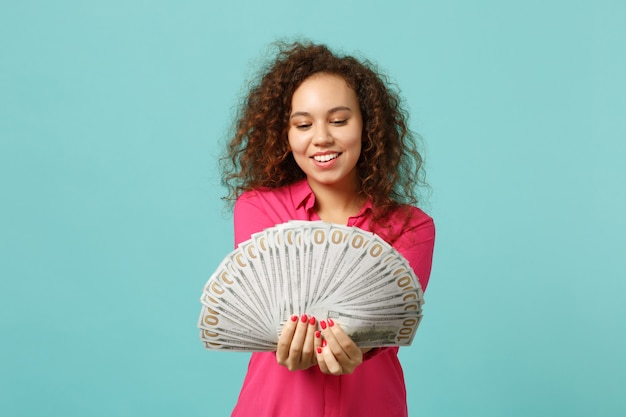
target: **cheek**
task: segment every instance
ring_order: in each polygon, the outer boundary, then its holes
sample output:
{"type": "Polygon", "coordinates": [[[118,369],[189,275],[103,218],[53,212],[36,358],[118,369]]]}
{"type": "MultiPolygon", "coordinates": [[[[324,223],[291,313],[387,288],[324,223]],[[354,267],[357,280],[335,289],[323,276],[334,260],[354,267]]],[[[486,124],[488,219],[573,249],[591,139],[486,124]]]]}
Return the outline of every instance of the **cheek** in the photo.
{"type": "Polygon", "coordinates": [[[293,149],[295,145],[293,135],[290,129],[287,133],[288,146],[290,150],[294,150],[293,149]]]}
{"type": "Polygon", "coordinates": [[[342,136],[345,143],[351,146],[358,146],[362,142],[363,134],[363,130],[361,124],[354,124],[348,131],[348,129],[342,132],[342,136]]]}
{"type": "Polygon", "coordinates": [[[303,137],[296,132],[296,133],[289,132],[288,137],[288,143],[290,148],[293,153],[301,153],[306,152],[307,144],[303,137]]]}
{"type": "Polygon", "coordinates": [[[346,145],[353,149],[355,151],[361,152],[363,145],[363,139],[361,135],[361,131],[355,130],[346,140],[346,145]]]}

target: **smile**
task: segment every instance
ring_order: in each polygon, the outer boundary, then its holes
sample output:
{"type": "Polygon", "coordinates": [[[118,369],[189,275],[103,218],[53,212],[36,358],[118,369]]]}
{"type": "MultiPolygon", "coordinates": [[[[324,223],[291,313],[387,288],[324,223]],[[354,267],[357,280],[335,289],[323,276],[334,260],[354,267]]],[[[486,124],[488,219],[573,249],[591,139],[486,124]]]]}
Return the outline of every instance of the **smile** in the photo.
{"type": "Polygon", "coordinates": [[[318,162],[327,162],[331,160],[335,159],[341,154],[339,153],[328,153],[330,154],[318,155],[313,156],[313,159],[318,162]]]}

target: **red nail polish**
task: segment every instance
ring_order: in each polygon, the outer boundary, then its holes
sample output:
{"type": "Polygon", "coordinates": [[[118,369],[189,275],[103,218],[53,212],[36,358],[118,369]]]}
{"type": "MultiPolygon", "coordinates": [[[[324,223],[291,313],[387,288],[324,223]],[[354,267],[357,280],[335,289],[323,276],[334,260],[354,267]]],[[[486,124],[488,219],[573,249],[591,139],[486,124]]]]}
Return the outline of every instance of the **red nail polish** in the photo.
{"type": "Polygon", "coordinates": [[[298,316],[296,315],[292,315],[291,318],[292,321],[295,322],[298,320],[298,316]]]}
{"type": "Polygon", "coordinates": [[[328,322],[328,324],[331,328],[334,324],[334,321],[330,318],[328,318],[327,320],[328,322]]]}
{"type": "Polygon", "coordinates": [[[309,324],[311,325],[315,325],[316,321],[315,317],[311,316],[311,318],[309,320],[309,324]]]}
{"type": "Polygon", "coordinates": [[[301,318],[302,323],[303,323],[307,322],[308,318],[309,317],[305,314],[303,314],[301,318]]]}
{"type": "Polygon", "coordinates": [[[320,354],[322,353],[322,348],[320,347],[317,348],[317,353],[320,354]]]}
{"type": "Polygon", "coordinates": [[[321,332],[320,331],[316,331],[315,333],[315,337],[318,338],[322,337],[321,336],[321,332]]]}
{"type": "Polygon", "coordinates": [[[324,339],[322,342],[322,347],[325,347],[327,344],[326,340],[324,339]]]}
{"type": "Polygon", "coordinates": [[[320,325],[323,330],[326,329],[327,325],[325,321],[320,321],[320,325]]]}

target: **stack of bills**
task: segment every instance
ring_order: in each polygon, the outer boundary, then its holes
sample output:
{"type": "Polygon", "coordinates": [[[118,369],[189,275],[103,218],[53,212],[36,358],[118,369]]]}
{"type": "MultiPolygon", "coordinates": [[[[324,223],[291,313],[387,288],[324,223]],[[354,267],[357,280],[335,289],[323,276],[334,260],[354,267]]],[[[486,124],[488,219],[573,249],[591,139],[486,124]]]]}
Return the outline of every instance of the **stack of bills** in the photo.
{"type": "Polygon", "coordinates": [[[198,325],[201,331],[201,339],[207,349],[223,349],[245,351],[275,351],[283,323],[294,314],[314,316],[320,320],[331,318],[361,347],[404,346],[411,344],[422,317],[423,293],[417,277],[404,257],[378,236],[358,228],[321,222],[292,221],[267,229],[252,236],[224,259],[205,285],[201,299],[203,305],[198,325]]]}

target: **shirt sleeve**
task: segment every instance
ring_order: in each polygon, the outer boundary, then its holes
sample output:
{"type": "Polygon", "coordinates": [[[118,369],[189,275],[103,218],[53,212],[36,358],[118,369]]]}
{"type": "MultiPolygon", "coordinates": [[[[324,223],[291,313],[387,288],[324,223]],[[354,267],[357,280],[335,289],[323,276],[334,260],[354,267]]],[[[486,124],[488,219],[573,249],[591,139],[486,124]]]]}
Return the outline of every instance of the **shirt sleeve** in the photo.
{"type": "Polygon", "coordinates": [[[393,246],[406,258],[413,269],[419,280],[423,290],[425,290],[429,280],[432,265],[435,236],[435,227],[432,218],[422,213],[421,218],[411,221],[403,231],[399,238],[394,242],[393,246]]]}

